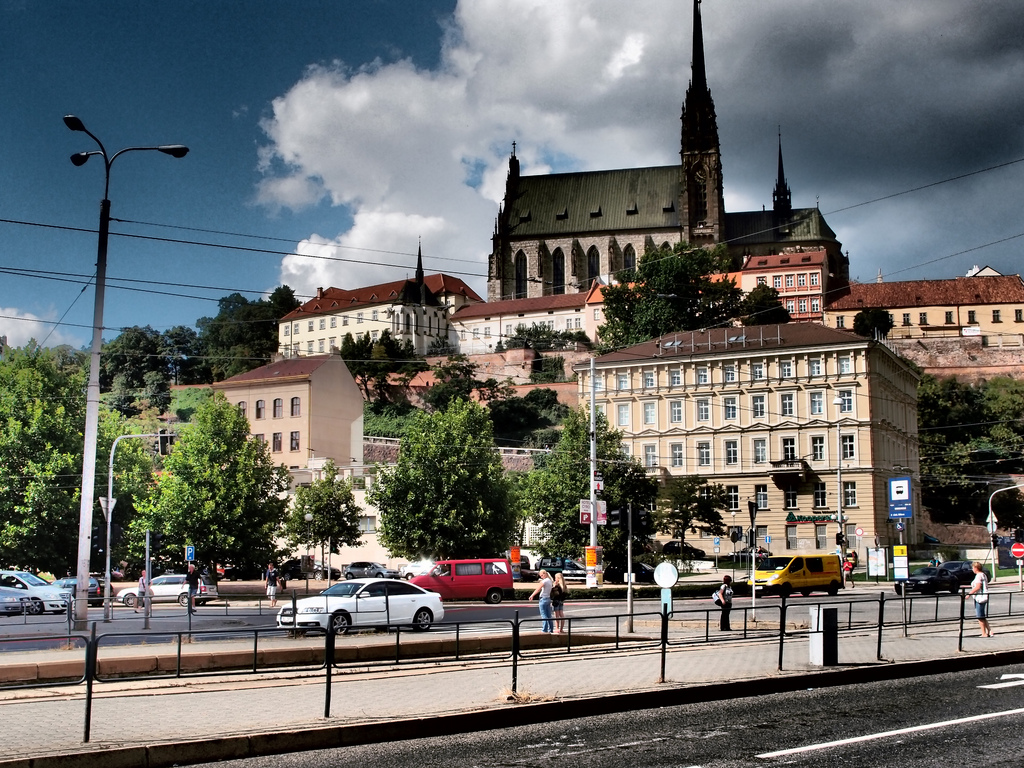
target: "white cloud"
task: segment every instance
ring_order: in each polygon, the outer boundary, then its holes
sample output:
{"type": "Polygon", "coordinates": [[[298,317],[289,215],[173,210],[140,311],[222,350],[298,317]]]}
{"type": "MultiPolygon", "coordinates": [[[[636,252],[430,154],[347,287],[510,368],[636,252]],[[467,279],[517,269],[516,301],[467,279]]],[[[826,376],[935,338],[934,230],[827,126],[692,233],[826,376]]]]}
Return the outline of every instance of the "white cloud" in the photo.
{"type": "Polygon", "coordinates": [[[43,317],[11,307],[0,307],[0,336],[6,336],[8,345],[12,347],[22,347],[32,339],[37,343],[44,343],[48,347],[55,347],[66,344],[77,347],[83,343],[81,339],[59,327],[54,328],[56,313],[43,317]]]}

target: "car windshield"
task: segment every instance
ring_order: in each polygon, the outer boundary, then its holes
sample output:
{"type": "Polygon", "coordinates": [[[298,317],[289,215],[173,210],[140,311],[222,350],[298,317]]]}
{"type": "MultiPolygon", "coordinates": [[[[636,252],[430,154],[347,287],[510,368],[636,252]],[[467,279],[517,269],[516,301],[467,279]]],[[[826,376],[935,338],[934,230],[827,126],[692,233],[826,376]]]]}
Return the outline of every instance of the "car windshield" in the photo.
{"type": "Polygon", "coordinates": [[[781,571],[785,569],[787,565],[791,562],[792,558],[786,557],[770,557],[761,560],[761,563],[758,565],[757,570],[768,571],[781,571]]]}
{"type": "Polygon", "coordinates": [[[29,586],[38,587],[44,587],[49,586],[48,582],[28,572],[19,572],[15,574],[29,586]]]}
{"type": "Polygon", "coordinates": [[[336,583],[321,593],[322,594],[332,596],[353,596],[364,584],[348,581],[336,583]]]}
{"type": "Polygon", "coordinates": [[[931,567],[921,567],[913,571],[911,575],[916,576],[930,576],[938,574],[938,569],[931,567]]]}

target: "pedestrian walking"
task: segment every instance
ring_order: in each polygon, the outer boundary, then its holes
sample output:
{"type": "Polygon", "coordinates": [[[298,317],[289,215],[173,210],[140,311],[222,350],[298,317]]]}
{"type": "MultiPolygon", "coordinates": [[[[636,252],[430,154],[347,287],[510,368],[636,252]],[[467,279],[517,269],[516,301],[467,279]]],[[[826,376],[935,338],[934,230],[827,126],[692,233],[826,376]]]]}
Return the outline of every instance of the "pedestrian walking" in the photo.
{"type": "Polygon", "coordinates": [[[276,607],[276,598],[278,586],[278,573],[275,564],[271,562],[267,567],[265,582],[266,593],[270,602],[270,608],[276,607]]]}
{"type": "Polygon", "coordinates": [[[534,598],[539,596],[538,604],[540,615],[542,619],[542,632],[547,633],[552,633],[554,629],[552,600],[551,597],[552,590],[554,585],[550,575],[547,571],[543,569],[539,571],[539,584],[529,598],[532,602],[534,598]]]}
{"type": "Polygon", "coordinates": [[[141,606],[144,610],[145,609],[147,594],[148,596],[148,584],[145,571],[143,571],[138,582],[137,596],[135,604],[135,612],[138,613],[141,606]]]}
{"type": "Polygon", "coordinates": [[[186,576],[186,580],[188,587],[188,606],[190,614],[196,614],[195,598],[199,591],[200,575],[196,569],[194,563],[189,563],[188,570],[186,576]]]}
{"type": "Polygon", "coordinates": [[[722,583],[715,594],[715,603],[721,606],[720,631],[731,631],[730,616],[732,607],[733,593],[731,586],[732,579],[730,575],[724,575],[722,583]]]}
{"type": "Polygon", "coordinates": [[[564,603],[568,595],[568,591],[563,574],[560,572],[555,575],[551,594],[553,615],[555,619],[555,633],[564,633],[565,618],[564,609],[564,603]]]}
{"type": "Polygon", "coordinates": [[[843,566],[844,581],[849,588],[854,588],[855,586],[853,575],[855,564],[853,560],[848,558],[844,561],[843,566]]]}
{"type": "Polygon", "coordinates": [[[987,617],[989,598],[987,587],[988,578],[980,562],[975,561],[972,565],[975,576],[971,583],[971,589],[967,594],[973,596],[975,604],[975,610],[981,631],[981,637],[989,637],[993,636],[987,617]]]}

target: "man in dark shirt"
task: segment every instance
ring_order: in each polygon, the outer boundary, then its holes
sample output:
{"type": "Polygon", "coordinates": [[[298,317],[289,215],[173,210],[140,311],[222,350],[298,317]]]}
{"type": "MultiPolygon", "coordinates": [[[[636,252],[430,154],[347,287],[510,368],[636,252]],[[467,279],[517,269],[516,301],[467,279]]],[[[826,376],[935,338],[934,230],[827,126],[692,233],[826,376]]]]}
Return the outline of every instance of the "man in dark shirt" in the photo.
{"type": "Polygon", "coordinates": [[[186,580],[188,585],[188,592],[189,600],[188,604],[190,613],[195,614],[195,598],[199,591],[200,575],[196,569],[194,564],[190,563],[188,567],[188,571],[186,576],[186,580]]]}

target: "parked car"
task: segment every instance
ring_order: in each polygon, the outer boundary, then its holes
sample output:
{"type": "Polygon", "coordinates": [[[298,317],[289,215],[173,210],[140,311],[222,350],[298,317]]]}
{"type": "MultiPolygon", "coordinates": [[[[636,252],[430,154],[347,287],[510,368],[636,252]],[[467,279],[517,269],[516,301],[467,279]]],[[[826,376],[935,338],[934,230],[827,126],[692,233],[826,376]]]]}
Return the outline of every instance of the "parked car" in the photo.
{"type": "Polygon", "coordinates": [[[556,557],[542,557],[537,559],[534,564],[537,571],[546,570],[552,577],[561,571],[565,580],[585,580],[587,575],[585,566],[570,558],[556,557]]]}
{"type": "Polygon", "coordinates": [[[416,576],[424,575],[430,572],[435,565],[435,561],[427,559],[415,561],[400,566],[399,571],[401,577],[407,580],[411,579],[416,576]]]}
{"type": "MultiPolygon", "coordinates": [[[[87,592],[87,600],[89,605],[102,605],[104,597],[104,588],[102,583],[95,577],[90,577],[87,592]]],[[[77,582],[76,577],[70,577],[55,580],[50,586],[60,591],[63,596],[68,600],[73,600],[77,582]]]]}
{"type": "Polygon", "coordinates": [[[511,563],[505,558],[466,558],[468,559],[438,561],[434,568],[427,574],[415,577],[411,582],[421,587],[438,593],[443,600],[468,599],[482,599],[491,604],[500,603],[504,597],[512,598],[514,594],[511,563]]]}
{"type": "MultiPolygon", "coordinates": [[[[634,583],[654,583],[654,568],[646,563],[635,562],[633,565],[633,576],[634,583]]],[[[614,584],[626,583],[627,571],[626,566],[615,565],[611,565],[604,568],[604,582],[614,584]]]]}
{"type": "MultiPolygon", "coordinates": [[[[171,602],[176,601],[182,606],[186,606],[188,602],[188,587],[185,574],[165,574],[153,578],[150,587],[150,596],[153,602],[171,602]]],[[[196,605],[202,605],[219,597],[216,585],[207,576],[201,576],[199,591],[196,597],[196,605]]],[[[115,599],[129,607],[135,607],[138,601],[138,587],[134,586],[120,590],[115,599]]]]}
{"type": "Polygon", "coordinates": [[[66,611],[68,604],[65,598],[58,589],[53,588],[48,582],[31,573],[24,571],[2,570],[0,574],[0,586],[20,591],[28,600],[26,607],[26,612],[33,615],[44,613],[62,613],[66,611]]]}
{"type": "Polygon", "coordinates": [[[662,549],[662,553],[666,555],[670,555],[689,560],[696,560],[705,559],[706,555],[705,551],[697,548],[685,542],[679,541],[670,541],[665,543],[662,549]]]}
{"type": "Polygon", "coordinates": [[[919,592],[923,594],[933,594],[939,591],[947,591],[954,594],[959,591],[960,583],[957,576],[942,566],[936,567],[928,566],[915,569],[906,579],[897,579],[894,584],[894,588],[897,594],[901,594],[905,592],[919,592]]]}
{"type": "MultiPolygon", "coordinates": [[[[965,560],[959,560],[955,561],[947,561],[939,564],[939,567],[947,571],[957,579],[959,585],[969,585],[975,576],[973,569],[973,562],[965,560]]],[[[983,568],[983,570],[989,580],[992,576],[987,568],[983,568]]]]}
{"type": "Polygon", "coordinates": [[[265,577],[265,566],[254,563],[240,564],[225,563],[217,566],[218,577],[224,580],[241,580],[250,581],[263,580],[265,577]]]}
{"type": "Polygon", "coordinates": [[[0,587],[0,615],[22,615],[28,611],[28,606],[29,598],[20,590],[4,587],[0,587]]]}
{"type": "MultiPolygon", "coordinates": [[[[302,570],[301,558],[292,558],[279,565],[277,569],[280,576],[286,580],[296,580],[306,578],[306,575],[302,570]]],[[[318,560],[313,563],[313,570],[309,573],[309,578],[316,580],[326,580],[328,572],[327,566],[318,560]]],[[[331,580],[341,580],[342,571],[336,567],[330,566],[330,576],[331,580]]],[[[266,575],[262,572],[260,578],[262,578],[266,575]]]]}
{"type": "Polygon", "coordinates": [[[336,583],[318,595],[297,600],[294,614],[291,603],[285,604],[278,613],[276,625],[280,628],[326,631],[333,626],[335,632],[345,633],[352,629],[400,625],[423,631],[445,617],[440,595],[403,580],[375,579],[355,579],[336,583]]]}
{"type": "Polygon", "coordinates": [[[366,578],[400,578],[399,571],[380,563],[367,561],[359,561],[348,564],[344,569],[345,579],[366,578]]]}

